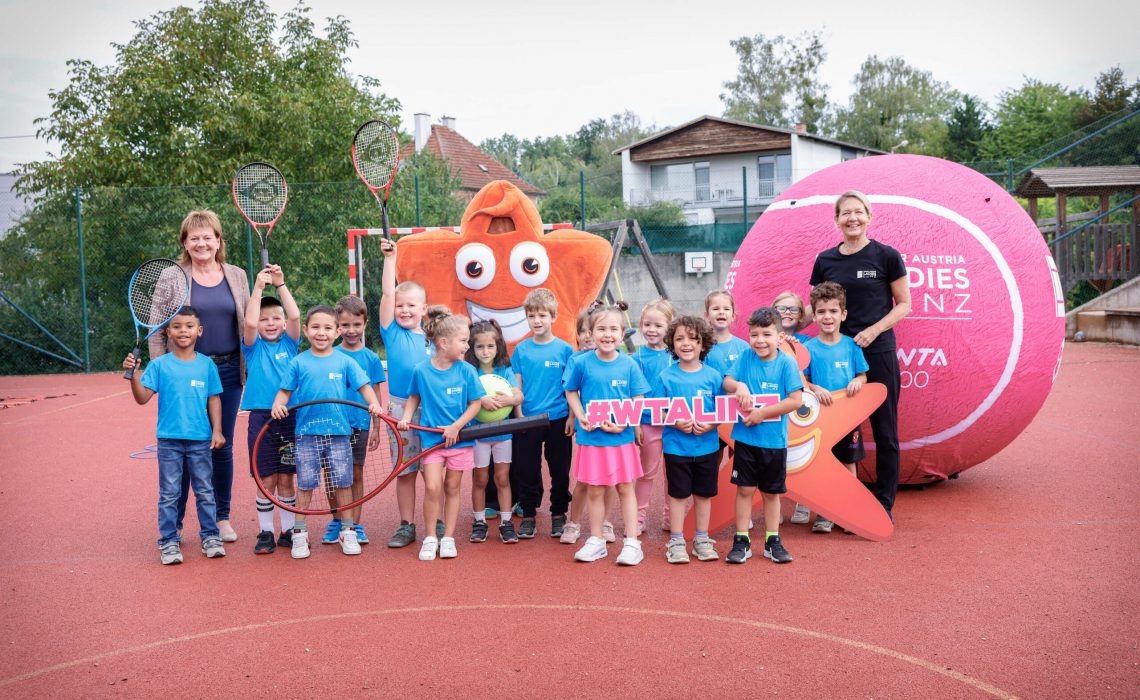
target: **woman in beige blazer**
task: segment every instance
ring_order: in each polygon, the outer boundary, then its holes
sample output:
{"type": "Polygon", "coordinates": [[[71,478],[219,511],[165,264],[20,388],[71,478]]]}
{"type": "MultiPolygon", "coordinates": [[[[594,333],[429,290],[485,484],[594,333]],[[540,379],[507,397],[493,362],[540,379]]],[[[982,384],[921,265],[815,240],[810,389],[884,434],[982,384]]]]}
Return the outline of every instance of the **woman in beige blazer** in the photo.
{"type": "MultiPolygon", "coordinates": [[[[237,535],[230,524],[230,510],[233,473],[233,434],[245,376],[244,359],[240,350],[240,342],[244,321],[244,310],[250,297],[248,278],[245,269],[225,263],[225,244],[219,217],[211,210],[196,210],[189,213],[182,222],[180,233],[182,252],[180,264],[191,280],[191,288],[188,303],[198,309],[204,331],[197,344],[197,351],[211,358],[217,366],[222,384],[222,430],[227,444],[212,451],[216,514],[221,538],[227,542],[236,541],[237,535]]],[[[166,332],[160,330],[149,339],[150,357],[157,357],[168,351],[166,332]]],[[[181,533],[189,488],[189,472],[183,474],[182,490],[178,509],[177,526],[181,533]]]]}

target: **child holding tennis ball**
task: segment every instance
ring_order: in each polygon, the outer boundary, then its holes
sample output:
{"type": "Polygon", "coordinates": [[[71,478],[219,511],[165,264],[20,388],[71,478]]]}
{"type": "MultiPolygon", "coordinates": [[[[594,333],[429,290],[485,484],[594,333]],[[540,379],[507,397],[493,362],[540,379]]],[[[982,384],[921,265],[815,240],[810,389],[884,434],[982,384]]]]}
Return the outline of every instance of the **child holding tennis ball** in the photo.
{"type": "MultiPolygon", "coordinates": [[[[488,468],[492,469],[502,521],[499,527],[501,541],[505,543],[517,543],[519,538],[512,522],[512,500],[513,492],[510,481],[510,470],[512,458],[512,440],[510,434],[476,440],[474,448],[474,470],[472,478],[472,505],[474,519],[470,542],[482,542],[486,540],[488,529],[486,521],[486,487],[489,480],[488,468]]],[[[506,345],[498,322],[493,320],[479,321],[471,325],[471,344],[465,356],[468,363],[475,367],[481,375],[494,375],[503,379],[511,389],[511,393],[490,393],[479,400],[484,411],[510,410],[522,403],[523,395],[509,363],[506,345]]]]}

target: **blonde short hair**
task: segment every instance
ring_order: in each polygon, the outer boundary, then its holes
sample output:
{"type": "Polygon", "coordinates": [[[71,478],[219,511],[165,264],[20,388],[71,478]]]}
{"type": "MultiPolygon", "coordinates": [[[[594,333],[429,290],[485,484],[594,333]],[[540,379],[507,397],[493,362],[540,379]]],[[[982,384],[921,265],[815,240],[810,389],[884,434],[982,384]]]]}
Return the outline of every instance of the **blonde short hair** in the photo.
{"type": "Polygon", "coordinates": [[[861,202],[866,211],[868,218],[872,217],[872,210],[871,205],[866,195],[861,192],[854,190],[848,190],[839,196],[835,203],[835,216],[838,221],[840,213],[841,205],[844,200],[854,198],[861,202]]]}
{"type": "Polygon", "coordinates": [[[190,211],[183,220],[180,229],[180,244],[182,248],[180,263],[184,265],[191,263],[191,257],[185,247],[185,242],[191,230],[201,228],[210,228],[219,240],[219,246],[215,254],[215,261],[220,264],[225,263],[225,244],[220,219],[216,213],[208,209],[190,211]]]}

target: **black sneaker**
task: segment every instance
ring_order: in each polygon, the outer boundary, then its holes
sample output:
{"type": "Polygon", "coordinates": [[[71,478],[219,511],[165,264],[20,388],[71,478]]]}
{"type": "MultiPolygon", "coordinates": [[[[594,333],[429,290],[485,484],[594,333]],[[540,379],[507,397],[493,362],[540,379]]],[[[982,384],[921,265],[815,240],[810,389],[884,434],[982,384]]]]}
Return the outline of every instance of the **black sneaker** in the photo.
{"type": "Polygon", "coordinates": [[[567,519],[566,514],[561,514],[559,515],[553,515],[551,522],[551,536],[555,538],[559,538],[562,536],[567,519]]]}
{"type": "Polygon", "coordinates": [[[749,536],[741,535],[735,535],[733,539],[733,544],[731,549],[726,558],[726,563],[741,564],[746,562],[752,555],[749,536]]]}
{"type": "Polygon", "coordinates": [[[277,546],[291,549],[292,545],[292,530],[287,530],[281,532],[277,540],[277,546]]]}
{"type": "Polygon", "coordinates": [[[480,543],[486,541],[488,533],[488,524],[484,521],[475,521],[472,525],[471,535],[470,536],[469,541],[473,543],[480,543]]]}
{"type": "Polygon", "coordinates": [[[787,563],[793,561],[793,557],[783,546],[779,535],[772,535],[767,538],[764,548],[764,556],[776,563],[787,563]]]}
{"type": "Polygon", "coordinates": [[[268,554],[273,552],[276,548],[275,538],[273,532],[267,531],[259,531],[254,549],[254,554],[268,554]]]}
{"type": "Polygon", "coordinates": [[[512,522],[504,522],[499,527],[500,537],[502,542],[507,544],[516,543],[520,540],[512,522]]]}
{"type": "Polygon", "coordinates": [[[388,548],[402,548],[416,541],[416,532],[415,525],[406,521],[402,521],[387,543],[388,548]]]}
{"type": "Polygon", "coordinates": [[[535,537],[536,529],[536,521],[535,517],[522,517],[518,531],[518,537],[522,539],[531,539],[535,537]]]}

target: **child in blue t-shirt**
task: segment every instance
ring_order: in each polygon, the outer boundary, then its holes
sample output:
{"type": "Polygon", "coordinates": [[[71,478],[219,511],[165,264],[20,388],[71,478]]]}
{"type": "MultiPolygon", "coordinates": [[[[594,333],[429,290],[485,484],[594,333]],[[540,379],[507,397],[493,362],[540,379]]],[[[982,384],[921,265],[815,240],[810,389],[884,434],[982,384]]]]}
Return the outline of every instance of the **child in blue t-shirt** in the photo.
{"type": "Polygon", "coordinates": [[[558,313],[558,301],[550,290],[541,287],[532,290],[525,296],[523,305],[532,336],[519,343],[511,356],[511,367],[525,396],[519,411],[521,416],[536,415],[546,412],[551,420],[546,428],[521,433],[514,437],[513,457],[522,515],[517,535],[523,540],[535,537],[537,510],[542,501],[544,486],[541,471],[544,455],[550,478],[551,537],[562,537],[570,502],[569,479],[573,426],[562,385],[563,374],[574,351],[569,344],[553,334],[553,325],[558,313]]]}
{"type": "MultiPolygon", "coordinates": [[[[366,374],[352,358],[334,350],[333,344],[338,336],[335,309],[326,305],[317,305],[307,312],[303,331],[310,344],[310,349],[296,356],[287,367],[271,411],[273,417],[280,421],[290,413],[288,406],[291,398],[298,404],[324,399],[344,399],[347,387],[355,389],[368,405],[370,415],[379,416],[382,409],[366,374]]],[[[301,511],[307,508],[321,480],[322,465],[327,467],[329,480],[339,502],[348,503],[351,499],[352,474],[351,427],[347,413],[342,404],[318,404],[299,408],[296,413],[294,453],[297,473],[297,506],[301,511]]],[[[310,555],[306,516],[298,514],[292,536],[292,558],[303,559],[310,555]]],[[[344,514],[339,539],[344,555],[357,555],[361,550],[350,515],[344,514]]]]}
{"type": "Polygon", "coordinates": [[[643,473],[637,443],[641,436],[640,415],[635,418],[636,426],[620,425],[609,419],[599,422],[589,419],[587,411],[591,401],[606,400],[641,399],[650,388],[636,362],[617,349],[624,337],[623,312],[629,307],[622,301],[615,306],[600,306],[590,313],[590,327],[596,348],[593,352],[576,357],[567,370],[563,382],[567,402],[577,424],[573,471],[576,480],[586,483],[591,535],[575,555],[577,561],[592,562],[607,556],[607,548],[602,529],[604,517],[604,493],[607,487],[616,487],[626,532],[622,550],[617,559],[618,564],[635,566],[644,559],[637,524],[637,500],[632,483],[643,473]]]}
{"type": "MultiPolygon", "coordinates": [[[[812,359],[805,373],[808,380],[807,389],[817,396],[822,406],[830,406],[833,400],[831,395],[832,391],[845,391],[848,396],[855,396],[866,382],[866,373],[869,367],[862,350],[851,338],[840,333],[840,325],[847,317],[845,291],[840,284],[828,281],[814,287],[810,297],[815,320],[819,327],[819,335],[805,343],[812,359]]],[[[859,426],[833,446],[832,453],[852,474],[856,475],[856,463],[866,456],[859,426]]],[[[818,514],[811,531],[821,533],[830,533],[834,525],[831,521],[818,514]]],[[[797,503],[792,523],[807,523],[810,515],[808,509],[797,503]]]]}
{"type": "MultiPolygon", "coordinates": [[[[668,326],[674,319],[676,312],[673,306],[667,299],[659,298],[646,304],[639,319],[638,328],[646,344],[631,355],[646,378],[651,381],[673,362],[673,358],[666,346],[666,334],[668,326]]],[[[654,485],[660,479],[663,459],[662,426],[649,423],[649,412],[645,411],[642,423],[642,438],[639,448],[643,474],[635,483],[635,492],[638,504],[638,523],[639,533],[644,531],[648,507],[654,485]]],[[[663,529],[670,530],[668,504],[666,499],[661,521],[663,529]]]]}
{"type": "MultiPolygon", "coordinates": [[[[284,504],[295,506],[294,465],[272,446],[292,443],[293,422],[291,417],[281,421],[271,421],[272,404],[288,363],[297,355],[300,336],[300,312],[287,286],[280,265],[271,265],[258,273],[245,310],[243,334],[240,346],[246,361],[247,378],[240,408],[249,412],[247,435],[251,472],[256,467],[262,484],[284,504]],[[256,457],[253,452],[257,437],[267,423],[271,426],[256,457]],[[280,299],[263,295],[267,285],[275,286],[280,299]]],[[[274,503],[258,491],[255,497],[259,531],[254,550],[255,554],[270,554],[279,546],[291,547],[291,537],[295,519],[293,512],[282,508],[280,515],[281,527],[279,538],[274,537],[274,503]]]]}
{"type": "MultiPolygon", "coordinates": [[[[146,403],[158,393],[157,454],[159,469],[159,490],[158,513],[160,560],[165,566],[183,562],[177,525],[177,506],[180,495],[183,472],[189,472],[196,503],[203,554],[209,558],[224,557],[225,552],[216,521],[216,511],[212,481],[213,469],[211,449],[221,447],[226,443],[221,428],[221,382],[217,368],[210,358],[196,352],[195,345],[202,332],[198,311],[190,306],[182,306],[167,324],[165,333],[174,350],[152,360],[143,373],[135,371],[131,379],[131,393],[139,406],[146,403]]],[[[140,362],[128,353],[122,364],[124,369],[136,369],[140,362]]]]}
{"type": "MultiPolygon", "coordinates": [[[[397,244],[393,241],[382,240],[380,249],[385,260],[382,276],[382,294],[379,307],[379,329],[386,353],[389,382],[388,415],[397,420],[407,417],[411,423],[421,424],[420,415],[406,414],[404,408],[408,398],[413,368],[430,357],[430,348],[421,325],[426,309],[426,291],[417,281],[407,280],[396,283],[397,244]]],[[[412,464],[396,478],[396,497],[400,523],[386,545],[392,548],[402,548],[416,541],[416,530],[414,520],[418,464],[412,464]]],[[[410,430],[402,433],[405,460],[419,453],[421,447],[419,431],[410,430]]],[[[436,525],[436,537],[442,537],[442,524],[441,520],[436,525]]],[[[438,512],[443,509],[441,500],[438,512]]]]}
{"type": "Polygon", "coordinates": [[[773,308],[763,307],[754,311],[748,319],[750,351],[739,358],[724,380],[724,391],[736,394],[741,407],[754,407],[754,395],[776,395],[776,404],[755,408],[731,429],[735,447],[732,481],[737,487],[736,512],[736,533],[727,562],[741,564],[751,557],[749,522],[752,500],[757,488],[762,492],[765,529],[764,555],[776,563],[791,562],[792,558],[782,543],[778,531],[780,516],[780,494],[786,492],[787,414],[801,407],[803,385],[798,367],[790,356],[779,351],[780,333],[779,317],[773,308]]]}
{"type": "Polygon", "coordinates": [[[736,319],[735,301],[730,292],[723,289],[709,291],[705,298],[705,318],[713,327],[715,344],[708,353],[706,363],[723,373],[727,373],[741,356],[749,352],[749,344],[731,333],[731,325],[736,319]]]}
{"type": "MultiPolygon", "coordinates": [[[[474,470],[472,478],[472,498],[473,520],[470,542],[482,542],[486,540],[488,529],[486,521],[488,484],[493,480],[488,472],[493,470],[497,511],[503,516],[499,528],[501,541],[505,543],[517,543],[519,538],[512,522],[513,489],[511,485],[512,437],[508,434],[475,441],[474,450],[474,470]]],[[[494,411],[509,407],[513,409],[521,404],[523,397],[516,377],[510,366],[507,348],[500,325],[495,319],[478,321],[471,325],[471,344],[464,358],[482,375],[493,374],[505,380],[512,389],[509,393],[488,394],[480,399],[483,410],[494,411]]]]}
{"type": "MultiPolygon", "coordinates": [[[[335,306],[340,342],[334,348],[356,361],[365,372],[382,406],[387,404],[387,378],[382,364],[377,354],[365,346],[365,332],[367,325],[367,306],[361,298],[354,295],[349,295],[340,299],[335,306]]],[[[352,497],[354,502],[363,497],[363,470],[367,452],[377,448],[384,430],[371,431],[371,418],[366,411],[349,407],[348,411],[352,434],[353,474],[352,497]]],[[[362,506],[358,505],[349,512],[360,545],[370,542],[360,518],[362,506]]],[[[338,542],[340,528],[339,517],[335,517],[329,522],[322,540],[322,544],[334,544],[338,542]]],[[[353,401],[355,392],[346,387],[346,399],[353,401]]]]}
{"type": "MultiPolygon", "coordinates": [[[[693,497],[696,531],[693,543],[693,553],[700,561],[718,560],[715,544],[708,534],[712,498],[717,496],[719,439],[716,425],[691,419],[665,426],[662,434],[668,497],[670,539],[666,548],[666,560],[671,563],[687,563],[689,559],[683,533],[683,526],[688,498],[693,497]]],[[[720,392],[725,378],[721,372],[703,362],[715,341],[711,325],[703,318],[696,316],[682,316],[670,322],[665,337],[666,346],[678,362],[663,369],[654,381],[650,396],[670,398],[679,397],[691,402],[700,401],[705,411],[715,411],[715,398],[720,392]]]]}
{"type": "Polygon", "coordinates": [[[424,513],[425,524],[437,520],[441,492],[445,494],[444,532],[442,538],[425,536],[418,558],[423,561],[457,557],[454,535],[460,506],[459,498],[463,472],[474,470],[474,445],[473,441],[457,442],[459,431],[471,423],[480,408],[480,400],[486,393],[473,366],[463,361],[469,346],[470,322],[466,316],[451,314],[446,306],[437,305],[428,308],[424,332],[435,347],[435,352],[429,361],[418,364],[413,371],[405,413],[398,426],[400,430],[408,430],[410,421],[406,417],[422,407],[423,426],[443,429],[442,434],[425,431],[421,438],[425,450],[441,443],[446,447],[422,458],[422,470],[425,484],[424,513]]]}

